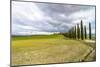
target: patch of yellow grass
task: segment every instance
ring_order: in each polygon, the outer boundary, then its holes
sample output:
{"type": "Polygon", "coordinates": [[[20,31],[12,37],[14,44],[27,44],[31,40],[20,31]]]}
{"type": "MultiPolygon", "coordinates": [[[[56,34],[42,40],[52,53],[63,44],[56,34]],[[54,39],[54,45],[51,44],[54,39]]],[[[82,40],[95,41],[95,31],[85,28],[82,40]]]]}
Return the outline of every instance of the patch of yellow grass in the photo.
{"type": "Polygon", "coordinates": [[[55,63],[70,62],[77,62],[81,61],[84,57],[91,49],[91,47],[87,46],[83,43],[79,41],[74,40],[58,39],[33,39],[35,40],[30,39],[28,40],[20,40],[12,41],[12,65],[20,65],[35,64],[40,64],[55,63]]]}

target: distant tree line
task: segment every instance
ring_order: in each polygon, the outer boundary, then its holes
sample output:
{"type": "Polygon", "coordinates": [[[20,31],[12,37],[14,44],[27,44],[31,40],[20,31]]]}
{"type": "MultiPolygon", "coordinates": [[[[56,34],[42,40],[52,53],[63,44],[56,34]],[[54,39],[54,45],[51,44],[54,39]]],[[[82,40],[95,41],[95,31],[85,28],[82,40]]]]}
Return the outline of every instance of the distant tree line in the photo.
{"type": "MultiPolygon", "coordinates": [[[[81,19],[81,22],[73,27],[66,33],[62,33],[64,36],[72,39],[79,39],[77,40],[81,39],[82,40],[87,39],[87,29],[86,25],[83,25],[83,21],[81,19]]],[[[89,39],[91,39],[91,23],[89,23],[89,39]]]]}

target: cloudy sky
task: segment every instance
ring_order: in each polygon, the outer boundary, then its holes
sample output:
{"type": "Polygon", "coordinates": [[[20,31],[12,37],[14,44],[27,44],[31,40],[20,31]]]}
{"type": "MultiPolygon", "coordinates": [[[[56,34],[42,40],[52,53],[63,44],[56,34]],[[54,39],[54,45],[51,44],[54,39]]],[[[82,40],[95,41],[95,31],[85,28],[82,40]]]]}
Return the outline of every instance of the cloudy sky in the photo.
{"type": "Polygon", "coordinates": [[[78,5],[62,4],[58,4],[48,3],[44,3],[28,2],[23,2],[13,1],[12,4],[12,34],[15,35],[22,35],[39,34],[50,34],[56,32],[67,32],[71,27],[76,25],[78,22],[79,24],[82,19],[83,23],[83,24],[87,26],[87,33],[88,31],[88,23],[90,22],[92,25],[92,33],[95,33],[95,7],[93,6],[78,5]]]}

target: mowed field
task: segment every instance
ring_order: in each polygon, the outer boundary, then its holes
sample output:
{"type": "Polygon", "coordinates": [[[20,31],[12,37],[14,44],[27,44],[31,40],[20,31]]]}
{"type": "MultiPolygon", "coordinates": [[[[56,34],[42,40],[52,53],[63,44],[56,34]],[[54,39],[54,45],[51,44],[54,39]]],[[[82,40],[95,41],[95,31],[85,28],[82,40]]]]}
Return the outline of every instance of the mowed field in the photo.
{"type": "Polygon", "coordinates": [[[12,39],[12,45],[11,43],[12,51],[12,59],[11,63],[12,61],[12,66],[17,65],[22,65],[37,64],[42,64],[57,63],[73,62],[90,61],[95,61],[96,58],[95,53],[95,41],[85,40],[81,41],[83,40],[75,40],[66,38],[62,35],[35,35],[33,36],[13,36],[12,39]]]}

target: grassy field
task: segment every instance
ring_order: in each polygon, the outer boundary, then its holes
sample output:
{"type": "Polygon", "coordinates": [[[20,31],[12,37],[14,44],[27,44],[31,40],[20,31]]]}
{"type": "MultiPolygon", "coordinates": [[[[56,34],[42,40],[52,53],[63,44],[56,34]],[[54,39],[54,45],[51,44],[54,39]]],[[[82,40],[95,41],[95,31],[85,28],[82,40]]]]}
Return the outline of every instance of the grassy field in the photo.
{"type": "Polygon", "coordinates": [[[66,38],[62,35],[36,35],[34,36],[13,36],[12,39],[12,66],[15,65],[20,65],[35,64],[41,64],[56,63],[72,62],[88,61],[95,61],[95,41],[92,42],[88,41],[77,40],[73,40],[66,38]]]}

